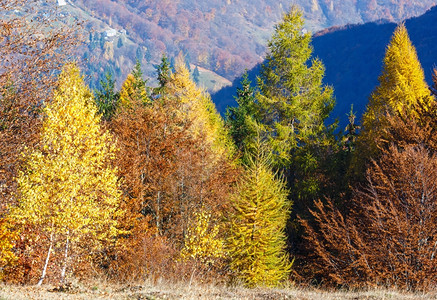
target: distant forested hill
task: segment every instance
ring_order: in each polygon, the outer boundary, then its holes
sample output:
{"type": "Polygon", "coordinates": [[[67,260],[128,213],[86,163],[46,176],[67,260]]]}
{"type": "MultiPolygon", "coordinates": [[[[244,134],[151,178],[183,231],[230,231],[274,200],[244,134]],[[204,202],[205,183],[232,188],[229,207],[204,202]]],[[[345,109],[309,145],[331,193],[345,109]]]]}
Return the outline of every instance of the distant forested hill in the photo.
{"type": "Polygon", "coordinates": [[[93,56],[98,58],[100,65],[99,69],[105,69],[106,62],[111,61],[115,70],[120,78],[126,75],[126,65],[132,66],[136,58],[140,57],[144,65],[150,65],[145,68],[149,76],[153,71],[152,64],[157,63],[163,52],[174,58],[180,51],[186,56],[187,62],[212,71],[230,80],[241,74],[245,68],[251,68],[263,59],[267,40],[273,31],[273,26],[293,4],[299,5],[304,11],[308,29],[314,32],[328,27],[356,23],[361,23],[383,19],[396,22],[409,17],[420,15],[432,6],[437,4],[437,0],[263,0],[210,0],[206,1],[180,0],[75,0],[70,2],[84,11],[91,17],[99,20],[117,31],[117,35],[105,45],[103,28],[88,28],[92,33],[88,42],[100,45],[100,49],[91,47],[88,54],[84,54],[86,58],[93,56]]]}
{"type": "MultiPolygon", "coordinates": [[[[350,106],[354,103],[354,109],[360,117],[366,106],[369,96],[378,83],[378,77],[381,73],[383,59],[386,47],[396,26],[394,23],[369,23],[362,25],[352,25],[327,29],[316,34],[313,39],[314,55],[322,60],[326,68],[326,76],[324,82],[334,87],[334,93],[337,99],[337,103],[332,116],[340,119],[342,128],[347,122],[346,114],[350,111],[350,106]]],[[[431,71],[437,64],[437,7],[434,7],[422,16],[406,20],[406,26],[412,41],[417,50],[419,58],[426,75],[427,81],[431,84],[431,71]]],[[[224,88],[213,96],[220,110],[224,112],[226,105],[234,105],[233,96],[240,79],[236,79],[232,87],[224,88]]],[[[254,79],[259,70],[259,66],[250,71],[251,78],[254,79]]]]}

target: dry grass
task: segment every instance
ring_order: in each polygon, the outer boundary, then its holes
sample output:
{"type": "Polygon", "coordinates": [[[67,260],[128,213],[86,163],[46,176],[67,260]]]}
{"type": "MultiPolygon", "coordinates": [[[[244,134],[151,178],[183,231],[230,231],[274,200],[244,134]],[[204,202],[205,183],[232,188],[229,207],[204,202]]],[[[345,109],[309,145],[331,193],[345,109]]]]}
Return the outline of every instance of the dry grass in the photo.
{"type": "Polygon", "coordinates": [[[292,287],[284,289],[247,289],[240,287],[232,287],[208,285],[189,285],[185,283],[172,284],[164,282],[136,284],[137,285],[112,285],[100,282],[96,283],[87,283],[73,284],[62,291],[48,285],[40,287],[26,286],[0,285],[0,300],[45,299],[43,300],[58,299],[169,299],[266,299],[285,299],[314,300],[321,299],[325,300],[344,299],[356,300],[363,299],[385,299],[404,300],[437,299],[437,292],[425,293],[410,293],[385,290],[373,290],[356,292],[346,291],[332,291],[297,288],[292,287]]]}

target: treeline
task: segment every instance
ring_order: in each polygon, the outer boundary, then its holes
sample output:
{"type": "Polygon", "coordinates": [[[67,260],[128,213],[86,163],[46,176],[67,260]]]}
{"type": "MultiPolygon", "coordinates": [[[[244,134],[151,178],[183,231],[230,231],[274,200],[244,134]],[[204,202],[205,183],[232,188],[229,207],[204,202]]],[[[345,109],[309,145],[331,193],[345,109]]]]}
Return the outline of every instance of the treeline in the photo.
{"type": "Polygon", "coordinates": [[[1,49],[3,57],[15,58],[18,70],[6,63],[0,82],[0,151],[1,156],[0,269],[4,281],[41,284],[46,281],[65,283],[73,277],[105,276],[115,282],[160,278],[243,283],[248,286],[277,286],[292,280],[296,282],[317,282],[332,286],[362,287],[383,286],[421,290],[435,287],[437,271],[435,262],[436,242],[436,114],[435,89],[427,86],[414,48],[402,23],[398,26],[387,49],[379,85],[372,94],[361,126],[357,125],[352,108],[346,130],[336,134],[336,124],[326,124],[335,103],[333,88],[323,84],[324,67],[321,61],[312,57],[311,35],[303,32],[303,19],[300,9],[293,8],[277,26],[268,44],[269,51],[255,85],[245,76],[236,94],[237,107],[229,108],[224,121],[218,113],[208,94],[196,86],[181,55],[172,69],[165,55],[157,69],[158,87],[149,87],[138,62],[117,92],[111,73],[107,73],[98,90],[92,91],[87,87],[75,62],[59,65],[37,59],[59,51],[64,45],[24,40],[29,47],[42,50],[16,56],[13,43],[1,49]],[[37,88],[38,94],[23,94],[27,85],[19,81],[23,71],[37,88]],[[26,56],[52,71],[44,76],[25,61],[26,56]],[[56,81],[38,81],[40,77],[51,78],[56,70],[61,70],[56,81]]]}

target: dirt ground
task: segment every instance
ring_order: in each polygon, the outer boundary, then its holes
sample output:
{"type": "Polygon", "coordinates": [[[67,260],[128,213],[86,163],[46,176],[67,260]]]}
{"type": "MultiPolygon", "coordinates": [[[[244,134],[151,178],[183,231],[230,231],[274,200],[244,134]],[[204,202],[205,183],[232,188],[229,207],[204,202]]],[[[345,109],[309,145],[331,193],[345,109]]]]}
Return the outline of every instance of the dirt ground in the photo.
{"type": "Polygon", "coordinates": [[[39,287],[31,286],[0,285],[0,300],[12,300],[45,299],[43,300],[60,299],[88,299],[146,299],[150,300],[155,299],[239,299],[270,300],[282,299],[311,300],[323,299],[323,300],[346,299],[350,300],[373,299],[408,300],[431,299],[437,299],[437,292],[423,293],[413,293],[385,290],[374,290],[353,292],[349,291],[327,291],[311,289],[295,288],[292,287],[284,289],[247,289],[240,287],[214,286],[212,285],[190,285],[182,283],[175,284],[171,284],[163,282],[158,282],[153,284],[145,284],[117,286],[103,283],[72,284],[62,287],[55,287],[47,285],[39,287]]]}

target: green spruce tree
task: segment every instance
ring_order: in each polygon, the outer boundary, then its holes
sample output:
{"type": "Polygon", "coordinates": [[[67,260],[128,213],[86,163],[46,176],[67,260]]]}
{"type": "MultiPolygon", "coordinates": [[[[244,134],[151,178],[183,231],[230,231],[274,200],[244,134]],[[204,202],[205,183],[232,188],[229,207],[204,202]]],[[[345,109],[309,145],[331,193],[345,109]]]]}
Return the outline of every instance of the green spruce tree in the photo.
{"type": "Polygon", "coordinates": [[[144,56],[143,52],[140,46],[139,46],[136,51],[136,60],[141,62],[144,56]]]}
{"type": "Polygon", "coordinates": [[[95,90],[94,91],[95,97],[95,101],[99,112],[105,120],[109,120],[113,115],[116,110],[118,104],[119,98],[119,94],[115,90],[115,80],[114,80],[111,72],[105,72],[105,80],[100,80],[100,88],[95,90]]]}
{"type": "Polygon", "coordinates": [[[134,88],[138,91],[144,103],[148,101],[148,93],[146,83],[147,85],[147,81],[143,79],[143,73],[141,67],[141,61],[137,60],[133,70],[132,69],[132,74],[135,79],[134,86],[134,88]]]}
{"type": "Polygon", "coordinates": [[[315,198],[320,197],[321,183],[321,166],[324,162],[326,149],[335,144],[331,128],[327,128],[325,122],[333,108],[335,102],[332,88],[322,84],[325,69],[320,59],[312,58],[311,35],[304,32],[302,13],[298,8],[293,7],[276,27],[273,35],[268,44],[269,51],[265,63],[262,68],[258,83],[260,91],[257,97],[260,117],[267,141],[274,154],[273,158],[274,168],[284,171],[293,192],[292,196],[300,213],[303,208],[315,198]]]}
{"type": "Polygon", "coordinates": [[[257,112],[255,100],[255,88],[251,86],[251,81],[249,80],[247,71],[243,74],[243,78],[241,82],[241,88],[237,88],[237,96],[234,98],[239,106],[233,107],[228,107],[226,114],[226,122],[229,129],[229,132],[237,148],[243,154],[243,161],[247,162],[245,157],[246,155],[253,145],[257,132],[257,122],[259,122],[259,118],[257,116],[257,112]]]}
{"type": "Polygon", "coordinates": [[[198,84],[199,86],[200,78],[200,74],[197,64],[194,70],[192,75],[193,79],[193,80],[197,86],[198,84]]]}
{"type": "Polygon", "coordinates": [[[117,44],[117,48],[119,48],[123,47],[124,44],[123,43],[122,37],[119,37],[117,44]]]}
{"type": "Polygon", "coordinates": [[[275,159],[275,165],[280,166],[288,166],[291,161],[291,151],[308,144],[319,143],[326,131],[324,121],[329,115],[335,103],[332,88],[323,85],[324,67],[321,61],[317,59],[310,60],[312,52],[310,33],[304,33],[302,12],[294,6],[289,13],[285,15],[283,21],[276,26],[275,32],[268,44],[269,52],[259,78],[260,93],[258,99],[263,120],[268,134],[271,147],[278,154],[275,159]]]}
{"type": "Polygon", "coordinates": [[[171,69],[170,63],[166,55],[164,53],[163,55],[160,64],[156,66],[157,73],[158,73],[157,77],[159,85],[158,87],[153,90],[153,92],[154,96],[158,96],[166,93],[168,83],[169,83],[172,74],[171,69]]]}

